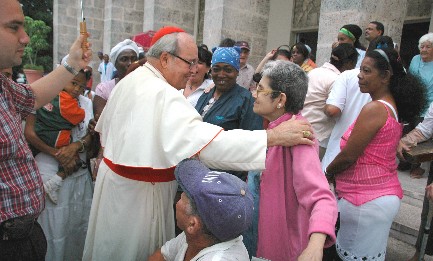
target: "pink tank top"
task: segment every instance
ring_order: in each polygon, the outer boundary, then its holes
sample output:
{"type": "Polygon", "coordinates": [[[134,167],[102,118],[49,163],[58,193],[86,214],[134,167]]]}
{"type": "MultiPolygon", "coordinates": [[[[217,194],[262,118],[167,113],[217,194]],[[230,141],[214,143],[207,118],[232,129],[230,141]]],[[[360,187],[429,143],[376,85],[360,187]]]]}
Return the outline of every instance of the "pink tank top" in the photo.
{"type": "MultiPolygon", "coordinates": [[[[389,105],[397,119],[397,116],[392,106],[385,101],[379,100],[385,107],[387,111],[388,117],[383,127],[377,133],[367,146],[356,162],[350,167],[336,176],[336,190],[338,197],[343,198],[355,205],[359,206],[367,202],[382,196],[389,195],[395,195],[402,199],[403,193],[397,174],[396,151],[402,132],[403,126],[395,119],[390,114],[389,105]]],[[[345,147],[350,136],[356,121],[355,121],[344,134],[341,140],[340,144],[341,150],[345,147]]]]}

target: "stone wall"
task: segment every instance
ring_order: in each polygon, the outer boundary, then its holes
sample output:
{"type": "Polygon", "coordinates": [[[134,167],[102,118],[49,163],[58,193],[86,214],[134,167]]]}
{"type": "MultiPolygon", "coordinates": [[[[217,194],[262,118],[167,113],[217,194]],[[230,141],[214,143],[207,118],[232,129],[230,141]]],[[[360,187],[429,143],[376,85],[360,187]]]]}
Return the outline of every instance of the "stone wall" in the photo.
{"type": "MultiPolygon", "coordinates": [[[[149,30],[157,30],[163,26],[170,25],[180,26],[193,35],[195,31],[197,43],[205,43],[211,48],[218,45],[222,39],[228,37],[238,40],[245,40],[249,42],[252,48],[249,63],[256,66],[265,54],[276,45],[283,44],[291,44],[295,42],[295,34],[299,32],[309,32],[318,30],[317,60],[319,65],[328,58],[331,48],[331,44],[335,41],[338,30],[342,25],[349,23],[356,23],[364,30],[370,20],[377,20],[383,22],[385,26],[386,34],[391,35],[396,42],[400,42],[402,26],[403,22],[429,21],[432,16],[433,0],[385,0],[381,1],[371,0],[348,1],[344,0],[271,0],[230,0],[185,0],[181,1],[173,0],[84,0],[85,14],[88,30],[91,34],[92,49],[94,50],[94,57],[92,66],[94,70],[94,82],[99,83],[99,75],[96,70],[100,62],[96,55],[96,51],[110,52],[111,48],[121,40],[128,38],[137,33],[149,30]],[[198,15],[198,23],[195,23],[195,15],[198,15]],[[199,11],[196,10],[196,4],[199,4],[199,11]]],[[[57,63],[68,51],[71,44],[79,33],[79,24],[81,17],[79,1],[54,0],[54,62],[57,63]]]]}
{"type": "Polygon", "coordinates": [[[196,0],[184,0],[180,1],[174,0],[144,0],[144,14],[143,31],[152,30],[156,31],[162,27],[169,25],[182,27],[186,32],[193,34],[194,30],[195,4],[196,0]]]}
{"type": "Polygon", "coordinates": [[[321,0],[296,0],[295,2],[292,26],[294,31],[301,29],[305,31],[307,29],[315,29],[317,30],[319,23],[321,0]]]}
{"type": "MultiPolygon", "coordinates": [[[[345,24],[353,23],[358,25],[364,30],[370,21],[377,20],[382,22],[385,27],[385,33],[393,38],[395,42],[400,43],[402,30],[407,8],[407,0],[385,0],[381,1],[369,0],[352,1],[338,0],[322,0],[318,35],[317,58],[317,64],[320,65],[329,59],[332,44],[336,39],[339,28],[345,24]],[[394,10],[391,12],[388,10],[394,10]]],[[[361,36],[362,43],[367,44],[361,36]]]]}
{"type": "Polygon", "coordinates": [[[206,0],[205,7],[204,34],[203,41],[210,47],[218,46],[219,42],[223,39],[228,37],[237,40],[241,40],[249,42],[251,49],[250,57],[248,62],[254,66],[258,64],[266,53],[267,40],[268,34],[268,25],[270,4],[270,0],[239,0],[235,1],[221,0],[206,0]]]}
{"type": "MultiPolygon", "coordinates": [[[[79,1],[55,0],[53,4],[53,23],[54,27],[53,30],[54,34],[53,45],[53,59],[55,64],[59,63],[60,59],[68,53],[71,45],[75,40],[79,33],[79,24],[81,21],[81,10],[79,1]]],[[[94,56],[91,64],[93,71],[94,85],[100,81],[99,73],[96,72],[100,62],[96,54],[97,51],[102,50],[103,36],[104,26],[103,22],[104,6],[104,2],[96,0],[84,0],[84,16],[86,20],[87,29],[91,36],[89,40],[92,44],[92,50],[94,50],[94,56]]]]}

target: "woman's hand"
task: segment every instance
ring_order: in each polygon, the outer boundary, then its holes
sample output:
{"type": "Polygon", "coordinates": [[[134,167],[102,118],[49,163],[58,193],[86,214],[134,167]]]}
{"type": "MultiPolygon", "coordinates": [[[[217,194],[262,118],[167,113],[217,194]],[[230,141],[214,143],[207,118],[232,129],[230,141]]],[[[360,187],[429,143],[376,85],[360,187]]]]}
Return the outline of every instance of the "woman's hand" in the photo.
{"type": "Polygon", "coordinates": [[[312,128],[310,124],[305,120],[295,120],[297,116],[293,116],[290,120],[285,121],[273,129],[267,130],[268,138],[268,147],[277,146],[277,145],[284,146],[288,147],[300,144],[314,145],[314,133],[312,128]],[[306,131],[310,131],[310,136],[306,137],[302,134],[306,131]]]}
{"type": "Polygon", "coordinates": [[[405,160],[403,155],[403,151],[410,151],[410,146],[407,145],[401,140],[400,139],[397,150],[397,155],[400,160],[405,160]]]}
{"type": "Polygon", "coordinates": [[[66,168],[73,169],[76,164],[75,160],[79,149],[81,148],[81,144],[77,144],[77,141],[66,146],[59,148],[57,153],[55,155],[56,158],[63,167],[66,168]]]}
{"type": "Polygon", "coordinates": [[[323,256],[323,251],[324,245],[327,235],[322,233],[312,233],[307,247],[304,250],[298,258],[298,261],[321,261],[323,256]]]}
{"type": "Polygon", "coordinates": [[[99,115],[96,115],[95,114],[95,118],[90,120],[88,124],[88,132],[92,135],[94,135],[96,133],[95,129],[97,122],[95,119],[96,119],[96,116],[98,116],[99,119],[99,115]]]}

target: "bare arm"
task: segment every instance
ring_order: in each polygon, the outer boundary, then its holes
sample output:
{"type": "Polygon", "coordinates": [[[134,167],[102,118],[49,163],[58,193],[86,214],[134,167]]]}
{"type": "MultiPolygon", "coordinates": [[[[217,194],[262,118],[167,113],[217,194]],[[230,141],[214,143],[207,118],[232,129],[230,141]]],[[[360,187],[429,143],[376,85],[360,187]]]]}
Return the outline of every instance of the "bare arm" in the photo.
{"type": "Polygon", "coordinates": [[[36,116],[32,114],[31,113],[28,117],[27,115],[26,122],[24,132],[25,137],[28,142],[33,146],[40,151],[48,154],[54,157],[58,150],[52,147],[47,145],[44,141],[41,140],[37,134],[36,135],[35,128],[36,116]]]}
{"type": "Polygon", "coordinates": [[[326,104],[324,108],[324,112],[327,116],[332,118],[339,117],[341,114],[341,110],[337,107],[333,105],[327,104],[326,104]]]}
{"type": "Polygon", "coordinates": [[[272,57],[276,51],[277,50],[273,50],[271,51],[265,55],[265,56],[262,60],[257,67],[255,71],[255,73],[261,73],[262,70],[264,66],[272,57]]]}
{"type": "Polygon", "coordinates": [[[309,242],[307,246],[303,251],[300,256],[299,255],[298,261],[321,261],[323,256],[323,250],[325,242],[327,235],[322,233],[312,233],[310,237],[309,242]]]}
{"type": "MultiPolygon", "coordinates": [[[[53,99],[65,86],[69,82],[73,79],[74,75],[67,70],[64,66],[60,66],[49,74],[35,82],[31,84],[31,87],[36,96],[35,109],[37,109],[41,107],[53,99]]],[[[92,56],[90,47],[90,43],[88,43],[88,50],[85,52],[82,51],[81,45],[84,39],[84,35],[80,35],[77,39],[73,44],[69,52],[69,56],[67,61],[69,65],[78,71],[82,68],[85,68],[90,61],[92,56]]]]}
{"type": "Polygon", "coordinates": [[[416,128],[415,128],[401,139],[397,148],[397,155],[400,159],[404,160],[403,151],[410,151],[412,147],[417,146],[418,143],[427,140],[428,138],[423,135],[421,131],[416,128]]]}
{"type": "Polygon", "coordinates": [[[388,117],[387,112],[383,105],[379,102],[370,102],[362,109],[345,147],[330,164],[325,171],[332,176],[345,170],[355,163],[359,156],[360,156],[379,130],[385,123],[388,117]]]}
{"type": "Polygon", "coordinates": [[[161,252],[161,249],[159,249],[155,251],[148,259],[148,261],[165,261],[165,260],[161,252]]]}
{"type": "Polygon", "coordinates": [[[95,120],[98,121],[99,117],[101,114],[105,106],[107,101],[101,97],[97,95],[95,95],[93,102],[93,112],[95,116],[95,120]]]}

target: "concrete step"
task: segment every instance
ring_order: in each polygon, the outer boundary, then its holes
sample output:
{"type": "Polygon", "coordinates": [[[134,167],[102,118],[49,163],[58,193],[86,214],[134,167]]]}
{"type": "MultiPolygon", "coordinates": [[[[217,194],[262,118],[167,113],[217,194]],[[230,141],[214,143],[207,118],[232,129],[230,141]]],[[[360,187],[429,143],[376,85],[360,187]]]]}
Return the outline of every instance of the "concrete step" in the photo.
{"type": "Polygon", "coordinates": [[[399,212],[393,222],[390,233],[390,237],[394,238],[411,245],[415,244],[419,228],[425,189],[427,178],[427,173],[420,179],[414,179],[410,178],[409,171],[404,172],[400,171],[398,173],[403,190],[403,197],[399,212]]]}
{"type": "Polygon", "coordinates": [[[403,201],[401,204],[399,211],[393,222],[391,227],[390,236],[406,243],[413,245],[415,245],[417,236],[418,236],[418,231],[420,223],[420,217],[422,208],[418,206],[414,206],[403,201]]]}

